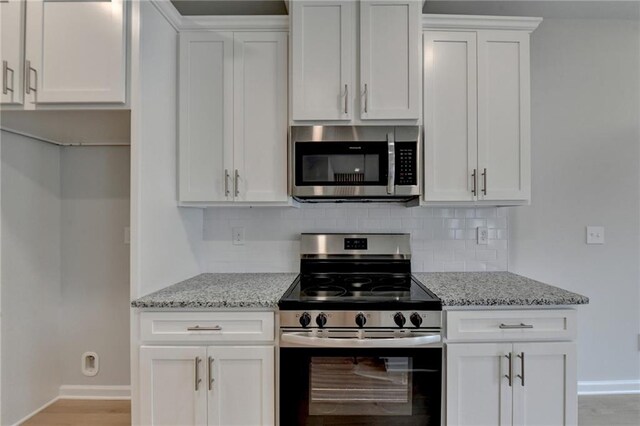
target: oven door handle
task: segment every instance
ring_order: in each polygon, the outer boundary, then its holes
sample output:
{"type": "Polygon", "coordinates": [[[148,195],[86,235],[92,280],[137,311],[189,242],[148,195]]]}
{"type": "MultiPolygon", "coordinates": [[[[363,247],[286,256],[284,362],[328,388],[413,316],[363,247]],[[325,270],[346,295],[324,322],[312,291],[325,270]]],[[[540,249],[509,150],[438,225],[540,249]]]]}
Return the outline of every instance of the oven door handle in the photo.
{"type": "Polygon", "coordinates": [[[441,342],[441,335],[431,335],[411,337],[393,338],[366,338],[362,339],[356,338],[341,338],[319,337],[310,336],[305,333],[283,333],[280,338],[281,342],[300,345],[322,347],[345,348],[372,347],[411,347],[439,343],[441,342]]]}
{"type": "Polygon", "coordinates": [[[395,142],[393,133],[387,133],[388,157],[388,173],[387,190],[387,194],[391,195],[395,194],[395,142]]]}

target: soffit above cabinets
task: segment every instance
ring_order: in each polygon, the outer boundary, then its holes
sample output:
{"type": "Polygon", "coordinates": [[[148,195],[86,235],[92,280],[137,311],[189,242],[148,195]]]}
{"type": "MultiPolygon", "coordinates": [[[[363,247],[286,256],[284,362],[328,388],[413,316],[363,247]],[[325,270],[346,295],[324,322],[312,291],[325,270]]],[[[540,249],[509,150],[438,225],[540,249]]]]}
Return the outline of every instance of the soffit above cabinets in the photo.
{"type": "Polygon", "coordinates": [[[186,0],[171,0],[171,2],[181,15],[186,16],[230,15],[287,15],[287,9],[284,0],[186,0]]]}

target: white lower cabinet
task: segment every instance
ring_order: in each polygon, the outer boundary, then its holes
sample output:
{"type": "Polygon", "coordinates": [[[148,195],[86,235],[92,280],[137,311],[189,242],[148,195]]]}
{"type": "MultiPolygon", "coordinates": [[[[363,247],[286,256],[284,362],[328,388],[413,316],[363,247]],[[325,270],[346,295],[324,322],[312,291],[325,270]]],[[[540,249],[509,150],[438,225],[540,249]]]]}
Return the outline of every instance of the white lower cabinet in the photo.
{"type": "Polygon", "coordinates": [[[480,426],[497,425],[544,426],[577,425],[577,383],[575,342],[537,342],[533,343],[460,343],[448,344],[446,350],[446,369],[447,373],[446,394],[446,425],[476,425],[480,426]]]}
{"type": "Polygon", "coordinates": [[[275,364],[274,346],[142,346],[140,350],[140,417],[142,425],[216,425],[273,425],[275,417],[274,393],[275,389],[275,364]]]}

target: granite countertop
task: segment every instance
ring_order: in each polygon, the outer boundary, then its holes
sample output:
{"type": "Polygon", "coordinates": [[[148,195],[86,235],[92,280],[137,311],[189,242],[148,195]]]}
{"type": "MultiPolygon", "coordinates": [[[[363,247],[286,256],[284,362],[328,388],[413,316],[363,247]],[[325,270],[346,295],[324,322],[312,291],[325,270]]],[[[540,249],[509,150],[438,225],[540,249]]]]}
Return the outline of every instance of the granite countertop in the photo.
{"type": "MultiPolygon", "coordinates": [[[[297,273],[204,273],[133,301],[130,306],[139,308],[276,308],[278,301],[296,277],[297,273]]],[[[442,300],[443,306],[542,306],[586,304],[590,301],[587,297],[546,284],[509,272],[446,272],[444,273],[414,273],[415,277],[442,300]]]]}
{"type": "Polygon", "coordinates": [[[279,300],[298,274],[294,273],[204,273],[140,298],[131,303],[131,307],[142,308],[276,308],[279,300]]]}
{"type": "Polygon", "coordinates": [[[587,297],[553,286],[509,272],[447,272],[443,273],[414,273],[415,277],[442,300],[443,306],[506,306],[571,305],[586,304],[590,301],[587,297]]]}

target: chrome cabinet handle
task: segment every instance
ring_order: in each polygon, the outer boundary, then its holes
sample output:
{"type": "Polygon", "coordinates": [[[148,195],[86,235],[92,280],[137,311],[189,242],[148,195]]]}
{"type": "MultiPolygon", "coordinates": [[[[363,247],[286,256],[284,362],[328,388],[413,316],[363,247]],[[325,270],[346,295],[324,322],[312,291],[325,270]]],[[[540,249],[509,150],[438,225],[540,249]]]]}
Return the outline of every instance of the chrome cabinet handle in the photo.
{"type": "Polygon", "coordinates": [[[367,113],[368,111],[368,86],[365,82],[364,87],[364,112],[367,113]]]}
{"type": "Polygon", "coordinates": [[[221,331],[222,329],[222,327],[218,325],[217,325],[210,327],[202,327],[198,325],[195,325],[197,326],[187,328],[187,331],[221,331]]]}
{"type": "Polygon", "coordinates": [[[487,170],[485,167],[484,170],[482,174],[484,183],[483,191],[482,189],[484,195],[487,195],[487,170]]]}
{"type": "Polygon", "coordinates": [[[518,324],[507,324],[501,323],[499,326],[500,329],[530,329],[534,328],[534,326],[530,324],[526,324],[522,323],[518,324]]]}
{"type": "Polygon", "coordinates": [[[388,173],[387,194],[395,194],[395,148],[394,133],[387,133],[388,153],[388,173]]]}
{"type": "Polygon", "coordinates": [[[237,169],[235,169],[234,180],[235,197],[239,196],[240,191],[239,188],[239,173],[237,169]]]}
{"type": "Polygon", "coordinates": [[[229,176],[228,169],[225,169],[224,171],[225,175],[224,180],[224,186],[225,196],[229,196],[230,192],[228,183],[230,175],[229,176]]]}
{"type": "Polygon", "coordinates": [[[31,67],[31,63],[29,59],[25,63],[25,79],[26,79],[25,83],[26,93],[30,95],[31,91],[37,92],[37,70],[31,67]],[[32,87],[31,82],[31,71],[33,71],[35,78],[34,78],[36,85],[35,87],[32,87]]]}
{"type": "Polygon", "coordinates": [[[504,376],[504,377],[508,379],[508,383],[510,387],[512,387],[513,369],[512,354],[510,353],[504,356],[508,359],[508,374],[504,376]]]}
{"type": "Polygon", "coordinates": [[[516,356],[521,359],[521,374],[517,375],[517,377],[521,379],[521,385],[525,387],[525,356],[524,352],[522,352],[516,356]]]}
{"type": "Polygon", "coordinates": [[[5,60],[3,60],[3,94],[8,94],[8,92],[14,92],[14,70],[8,66],[8,62],[5,60]],[[8,73],[11,72],[11,87],[9,87],[8,82],[8,73]]]}
{"type": "Polygon", "coordinates": [[[471,174],[473,181],[473,187],[471,192],[475,197],[477,194],[477,169],[474,169],[472,175],[471,174]]]}
{"type": "Polygon", "coordinates": [[[208,357],[208,388],[210,392],[212,389],[214,379],[213,378],[213,373],[212,373],[214,358],[212,357],[208,357]]]}
{"type": "Polygon", "coordinates": [[[202,380],[200,379],[199,374],[199,364],[201,361],[200,357],[195,357],[194,363],[195,373],[195,391],[197,392],[199,389],[199,385],[202,380]]]}
{"type": "Polygon", "coordinates": [[[345,84],[345,93],[344,98],[345,96],[344,107],[344,113],[347,114],[348,114],[348,86],[349,85],[345,84]]]}

